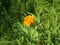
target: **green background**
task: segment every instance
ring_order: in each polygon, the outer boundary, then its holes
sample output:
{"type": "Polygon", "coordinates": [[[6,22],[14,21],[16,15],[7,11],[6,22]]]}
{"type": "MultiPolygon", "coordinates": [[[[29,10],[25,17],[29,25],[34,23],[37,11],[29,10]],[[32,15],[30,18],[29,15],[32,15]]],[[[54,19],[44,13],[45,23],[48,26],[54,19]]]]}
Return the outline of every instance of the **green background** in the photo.
{"type": "Polygon", "coordinates": [[[0,0],[0,45],[60,45],[60,0],[0,0]],[[30,25],[29,27],[25,26],[23,23],[25,17],[31,13],[35,15],[35,23],[30,25]]]}

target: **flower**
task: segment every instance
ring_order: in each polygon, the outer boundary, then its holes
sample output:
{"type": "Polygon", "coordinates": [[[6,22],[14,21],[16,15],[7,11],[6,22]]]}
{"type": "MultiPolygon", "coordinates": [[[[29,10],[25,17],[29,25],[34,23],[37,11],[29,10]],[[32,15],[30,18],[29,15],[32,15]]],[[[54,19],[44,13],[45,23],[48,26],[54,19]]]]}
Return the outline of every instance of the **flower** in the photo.
{"type": "Polygon", "coordinates": [[[33,22],[34,24],[34,15],[33,14],[26,16],[24,19],[24,23],[26,26],[30,26],[33,22]]]}

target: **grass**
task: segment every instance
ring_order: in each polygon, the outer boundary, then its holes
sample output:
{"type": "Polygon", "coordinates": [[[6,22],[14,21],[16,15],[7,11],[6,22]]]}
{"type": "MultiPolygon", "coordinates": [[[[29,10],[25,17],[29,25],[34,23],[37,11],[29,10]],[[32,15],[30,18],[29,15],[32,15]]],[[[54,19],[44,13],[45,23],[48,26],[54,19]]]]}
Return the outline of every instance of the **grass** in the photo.
{"type": "Polygon", "coordinates": [[[58,0],[0,0],[0,45],[60,45],[60,1],[58,0]],[[29,13],[30,13],[34,14],[35,18],[34,21],[35,19],[35,23],[34,23],[27,27],[26,24],[25,26],[23,22],[25,17],[29,15],[29,13]]]}

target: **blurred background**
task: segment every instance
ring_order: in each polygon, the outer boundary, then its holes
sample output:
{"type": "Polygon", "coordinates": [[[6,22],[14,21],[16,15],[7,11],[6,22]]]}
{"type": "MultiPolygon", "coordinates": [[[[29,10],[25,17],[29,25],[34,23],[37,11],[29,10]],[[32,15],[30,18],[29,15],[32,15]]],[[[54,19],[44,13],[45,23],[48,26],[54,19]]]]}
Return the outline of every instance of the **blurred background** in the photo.
{"type": "Polygon", "coordinates": [[[60,45],[60,0],[0,0],[0,45],[60,45]],[[35,18],[35,23],[28,27],[26,27],[23,23],[24,18],[29,14],[30,13],[34,14],[35,18]],[[37,26],[37,30],[36,28],[37,26]]]}

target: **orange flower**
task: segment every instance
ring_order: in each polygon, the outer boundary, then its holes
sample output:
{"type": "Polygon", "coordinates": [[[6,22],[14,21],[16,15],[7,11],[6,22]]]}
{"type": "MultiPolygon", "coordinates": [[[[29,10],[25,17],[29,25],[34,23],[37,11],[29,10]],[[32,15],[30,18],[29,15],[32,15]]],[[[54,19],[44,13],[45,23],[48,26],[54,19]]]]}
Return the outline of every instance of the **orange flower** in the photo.
{"type": "Polygon", "coordinates": [[[34,24],[34,15],[29,15],[24,18],[24,23],[26,26],[30,26],[33,22],[34,24]]]}

